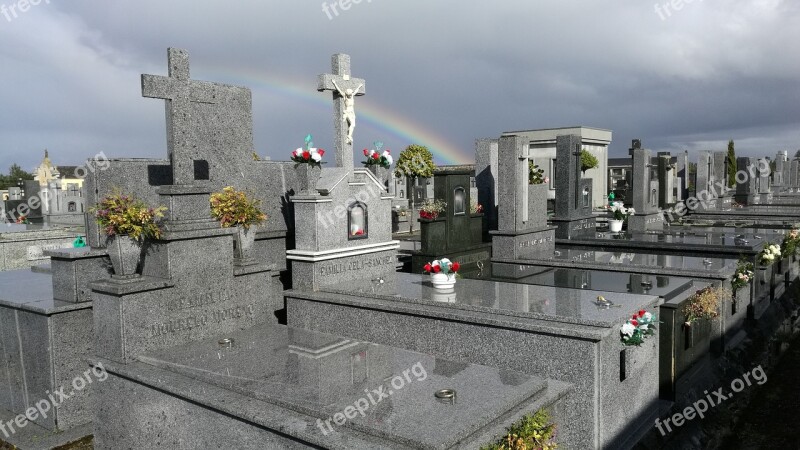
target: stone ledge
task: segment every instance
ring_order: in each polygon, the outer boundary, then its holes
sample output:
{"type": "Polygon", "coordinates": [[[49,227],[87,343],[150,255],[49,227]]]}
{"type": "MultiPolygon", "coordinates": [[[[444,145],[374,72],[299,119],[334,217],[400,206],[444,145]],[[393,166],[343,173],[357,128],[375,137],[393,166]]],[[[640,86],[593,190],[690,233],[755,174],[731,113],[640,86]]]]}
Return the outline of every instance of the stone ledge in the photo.
{"type": "Polygon", "coordinates": [[[90,286],[93,292],[103,293],[115,296],[120,296],[149,291],[164,289],[173,287],[174,283],[170,280],[161,278],[142,276],[142,277],[126,280],[113,279],[90,283],[90,286]]]}

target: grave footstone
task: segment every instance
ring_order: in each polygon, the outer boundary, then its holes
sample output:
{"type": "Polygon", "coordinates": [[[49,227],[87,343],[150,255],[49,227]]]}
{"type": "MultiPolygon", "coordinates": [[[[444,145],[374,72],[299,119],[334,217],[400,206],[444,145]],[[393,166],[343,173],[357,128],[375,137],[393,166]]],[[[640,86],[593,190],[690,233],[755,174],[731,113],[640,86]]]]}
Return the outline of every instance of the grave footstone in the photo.
{"type": "Polygon", "coordinates": [[[582,139],[581,135],[563,135],[557,137],[555,181],[556,189],[555,215],[551,222],[556,226],[556,237],[560,239],[568,239],[581,236],[594,235],[596,228],[596,220],[592,213],[592,179],[581,179],[581,161],[582,139]]]}
{"type": "MultiPolygon", "coordinates": [[[[498,230],[489,232],[492,236],[492,259],[505,259],[546,258],[552,256],[555,246],[555,228],[547,226],[547,196],[548,184],[529,184],[529,164],[532,157],[527,142],[519,136],[511,135],[500,138],[498,150],[498,196],[500,200],[498,207],[498,230]]],[[[581,216],[574,215],[577,221],[581,216]]]]}

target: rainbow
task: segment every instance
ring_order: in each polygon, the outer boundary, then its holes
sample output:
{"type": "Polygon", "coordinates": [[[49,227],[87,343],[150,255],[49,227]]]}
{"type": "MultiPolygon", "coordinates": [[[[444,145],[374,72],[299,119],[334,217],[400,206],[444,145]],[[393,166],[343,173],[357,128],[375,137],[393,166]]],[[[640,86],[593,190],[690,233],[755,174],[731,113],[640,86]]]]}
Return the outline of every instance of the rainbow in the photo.
{"type": "MultiPolygon", "coordinates": [[[[414,143],[427,146],[431,151],[437,163],[451,165],[456,164],[473,164],[473,158],[443,137],[406,117],[401,116],[388,108],[373,104],[365,97],[360,99],[357,108],[358,119],[361,123],[386,133],[410,144],[414,143]]],[[[229,82],[250,88],[263,88],[274,94],[299,100],[323,111],[330,110],[332,106],[329,93],[316,92],[314,78],[303,83],[274,73],[268,75],[245,68],[238,68],[235,74],[228,71],[203,71],[214,79],[221,78],[229,82]]]]}

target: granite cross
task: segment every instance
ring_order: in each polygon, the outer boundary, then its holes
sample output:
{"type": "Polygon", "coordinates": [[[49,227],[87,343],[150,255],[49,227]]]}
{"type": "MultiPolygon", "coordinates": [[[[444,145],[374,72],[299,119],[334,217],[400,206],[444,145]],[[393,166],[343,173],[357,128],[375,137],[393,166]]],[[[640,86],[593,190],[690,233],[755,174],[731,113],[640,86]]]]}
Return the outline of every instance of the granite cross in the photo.
{"type": "Polygon", "coordinates": [[[335,147],[336,166],[352,170],[354,166],[353,161],[353,154],[352,131],[355,125],[355,117],[353,106],[355,96],[361,96],[366,93],[365,80],[351,77],[350,72],[350,56],[345,54],[334,54],[332,58],[332,74],[323,74],[319,75],[318,91],[332,91],[334,103],[335,147]],[[349,90],[351,95],[346,95],[349,90]]]}
{"type": "Polygon", "coordinates": [[[168,149],[173,171],[173,185],[191,185],[204,177],[197,177],[198,172],[208,172],[207,161],[193,159],[193,129],[198,128],[192,113],[193,104],[217,104],[213,83],[193,81],[189,76],[189,56],[187,50],[168,48],[168,77],[142,74],[142,96],[148,98],[166,99],[167,131],[168,149]]]}

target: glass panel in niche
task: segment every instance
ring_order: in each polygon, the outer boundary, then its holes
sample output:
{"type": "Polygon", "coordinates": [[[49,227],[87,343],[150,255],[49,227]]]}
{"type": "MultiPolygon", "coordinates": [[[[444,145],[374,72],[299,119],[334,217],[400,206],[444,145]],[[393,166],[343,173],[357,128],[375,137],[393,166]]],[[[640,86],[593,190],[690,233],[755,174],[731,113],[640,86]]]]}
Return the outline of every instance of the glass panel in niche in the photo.
{"type": "Polygon", "coordinates": [[[367,237],[367,215],[366,206],[361,203],[355,203],[348,208],[348,235],[350,239],[358,239],[367,237]]]}
{"type": "Polygon", "coordinates": [[[590,205],[590,192],[588,187],[583,188],[582,196],[583,202],[583,207],[589,207],[590,205]]]}
{"type": "Polygon", "coordinates": [[[458,187],[454,189],[453,200],[453,207],[454,215],[462,215],[466,213],[466,195],[464,187],[458,187]]]}

